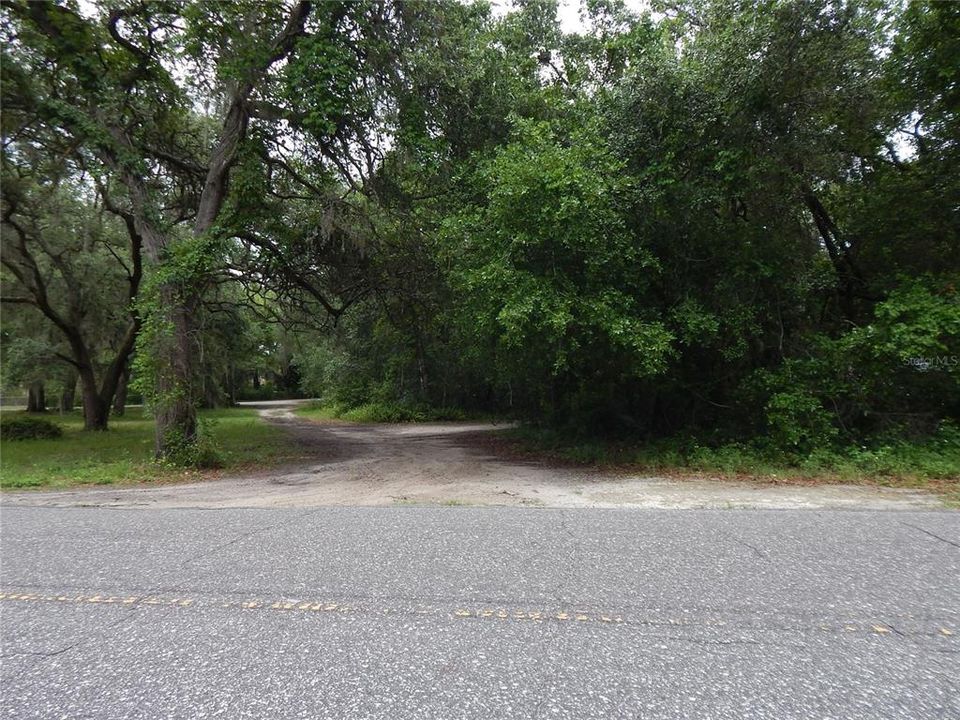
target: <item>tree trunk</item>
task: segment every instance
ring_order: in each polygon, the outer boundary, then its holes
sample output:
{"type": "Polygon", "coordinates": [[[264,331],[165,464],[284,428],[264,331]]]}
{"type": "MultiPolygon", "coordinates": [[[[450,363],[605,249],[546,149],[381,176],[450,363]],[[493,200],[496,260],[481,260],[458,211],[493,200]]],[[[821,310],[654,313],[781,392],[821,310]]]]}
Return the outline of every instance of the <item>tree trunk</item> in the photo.
{"type": "Polygon", "coordinates": [[[103,401],[95,386],[91,390],[85,383],[82,389],[84,421],[84,430],[98,432],[107,430],[108,424],[108,414],[109,404],[103,401]]]}
{"type": "Polygon", "coordinates": [[[123,416],[125,411],[125,407],[127,399],[127,392],[130,375],[130,370],[129,365],[124,368],[118,382],[116,392],[113,401],[113,414],[117,416],[123,416]]]}
{"type": "Polygon", "coordinates": [[[858,289],[863,289],[864,285],[863,277],[848,248],[841,238],[839,231],[833,219],[809,186],[803,186],[802,191],[804,201],[814,220],[835,271],[838,283],[840,309],[846,319],[853,319],[855,314],[855,298],[858,289]]]}
{"type": "Polygon", "coordinates": [[[28,387],[28,393],[27,412],[45,412],[46,408],[45,389],[42,381],[35,381],[28,387]]]}
{"type": "Polygon", "coordinates": [[[78,376],[76,371],[71,367],[67,372],[64,381],[63,387],[60,398],[60,408],[61,412],[69,412],[73,410],[75,405],[76,389],[78,376]]]}
{"type": "Polygon", "coordinates": [[[237,404],[236,396],[235,369],[231,362],[226,378],[229,395],[229,402],[231,407],[237,404]]]}
{"type": "Polygon", "coordinates": [[[209,382],[205,384],[203,391],[203,408],[214,409],[221,406],[221,397],[217,390],[215,383],[209,382]]]}
{"type": "Polygon", "coordinates": [[[427,398],[428,378],[425,353],[421,332],[418,327],[416,334],[416,345],[415,350],[419,384],[419,392],[421,399],[425,401],[427,398]]]}
{"type": "Polygon", "coordinates": [[[157,380],[157,394],[155,450],[158,457],[166,456],[170,450],[195,441],[197,432],[191,338],[194,331],[192,305],[177,296],[177,288],[166,286],[161,289],[162,311],[170,329],[169,335],[160,341],[161,347],[157,348],[161,362],[157,380]]]}
{"type": "Polygon", "coordinates": [[[93,431],[106,431],[108,423],[109,401],[104,401],[97,387],[96,378],[90,366],[81,368],[79,372],[83,405],[84,423],[84,430],[93,431]]]}
{"type": "Polygon", "coordinates": [[[104,371],[100,386],[97,385],[97,379],[90,359],[90,355],[85,346],[79,343],[75,354],[80,358],[78,363],[84,414],[84,430],[103,431],[108,430],[108,421],[111,408],[121,382],[128,371],[129,361],[140,326],[139,320],[135,318],[128,329],[120,349],[110,364],[104,371]]]}

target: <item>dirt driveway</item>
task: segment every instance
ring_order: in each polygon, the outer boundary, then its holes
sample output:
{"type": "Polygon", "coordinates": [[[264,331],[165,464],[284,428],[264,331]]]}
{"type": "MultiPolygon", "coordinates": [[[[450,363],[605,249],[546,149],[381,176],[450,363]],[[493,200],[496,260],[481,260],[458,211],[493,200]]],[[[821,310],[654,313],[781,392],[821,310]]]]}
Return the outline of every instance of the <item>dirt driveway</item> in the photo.
{"type": "Polygon", "coordinates": [[[262,417],[281,426],[303,446],[306,459],[300,465],[188,484],[3,494],[3,505],[155,507],[263,507],[374,506],[405,504],[546,506],[551,507],[737,508],[829,508],[896,509],[942,508],[940,501],[931,494],[910,490],[837,485],[809,487],[760,485],[704,479],[674,479],[617,474],[582,468],[559,468],[543,463],[493,457],[476,436],[497,426],[472,423],[373,425],[309,422],[292,414],[292,402],[258,404],[262,417]]]}

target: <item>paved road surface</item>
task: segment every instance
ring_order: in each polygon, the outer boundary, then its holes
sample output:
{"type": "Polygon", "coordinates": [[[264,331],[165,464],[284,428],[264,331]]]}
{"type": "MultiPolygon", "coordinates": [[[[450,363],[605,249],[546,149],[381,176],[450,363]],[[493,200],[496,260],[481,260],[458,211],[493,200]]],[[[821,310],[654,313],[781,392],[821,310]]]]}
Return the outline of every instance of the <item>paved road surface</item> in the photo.
{"type": "Polygon", "coordinates": [[[6,507],[1,511],[2,717],[7,718],[475,718],[479,720],[538,718],[960,718],[960,514],[948,512],[576,509],[425,507],[275,509],[130,509],[6,507]]]}

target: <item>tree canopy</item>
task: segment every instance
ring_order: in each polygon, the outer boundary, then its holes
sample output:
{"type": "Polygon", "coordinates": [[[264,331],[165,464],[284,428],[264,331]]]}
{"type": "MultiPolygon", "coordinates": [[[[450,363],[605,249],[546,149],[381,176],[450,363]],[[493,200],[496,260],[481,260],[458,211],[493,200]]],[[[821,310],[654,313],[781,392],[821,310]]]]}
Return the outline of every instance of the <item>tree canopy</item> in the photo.
{"type": "Polygon", "coordinates": [[[195,440],[197,404],[231,401],[266,378],[279,392],[315,394],[345,406],[376,402],[500,412],[578,432],[649,438],[684,433],[711,441],[751,440],[788,453],[886,435],[931,435],[960,419],[960,85],[960,4],[934,1],[814,0],[688,0],[654,3],[640,14],[618,0],[586,0],[577,33],[562,32],[553,0],[526,0],[498,13],[485,2],[189,2],[162,0],[58,4],[3,0],[3,347],[7,358],[38,357],[44,373],[6,373],[7,384],[79,372],[90,428],[102,428],[126,367],[158,418],[157,453],[167,455],[195,440]]]}

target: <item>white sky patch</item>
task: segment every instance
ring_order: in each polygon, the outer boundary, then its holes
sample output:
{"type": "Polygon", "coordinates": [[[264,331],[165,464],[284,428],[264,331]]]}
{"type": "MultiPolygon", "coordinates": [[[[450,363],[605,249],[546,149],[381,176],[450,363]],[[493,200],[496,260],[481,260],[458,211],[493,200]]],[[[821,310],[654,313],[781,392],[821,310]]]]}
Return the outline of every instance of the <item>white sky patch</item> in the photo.
{"type": "MultiPolygon", "coordinates": [[[[562,32],[566,34],[583,33],[589,30],[589,24],[584,21],[581,15],[582,11],[582,0],[559,0],[558,7],[558,18],[562,32]]],[[[501,17],[509,12],[513,7],[513,0],[491,0],[491,6],[494,16],[501,17]]],[[[649,0],[624,0],[627,9],[638,15],[649,9],[649,0]]]]}

